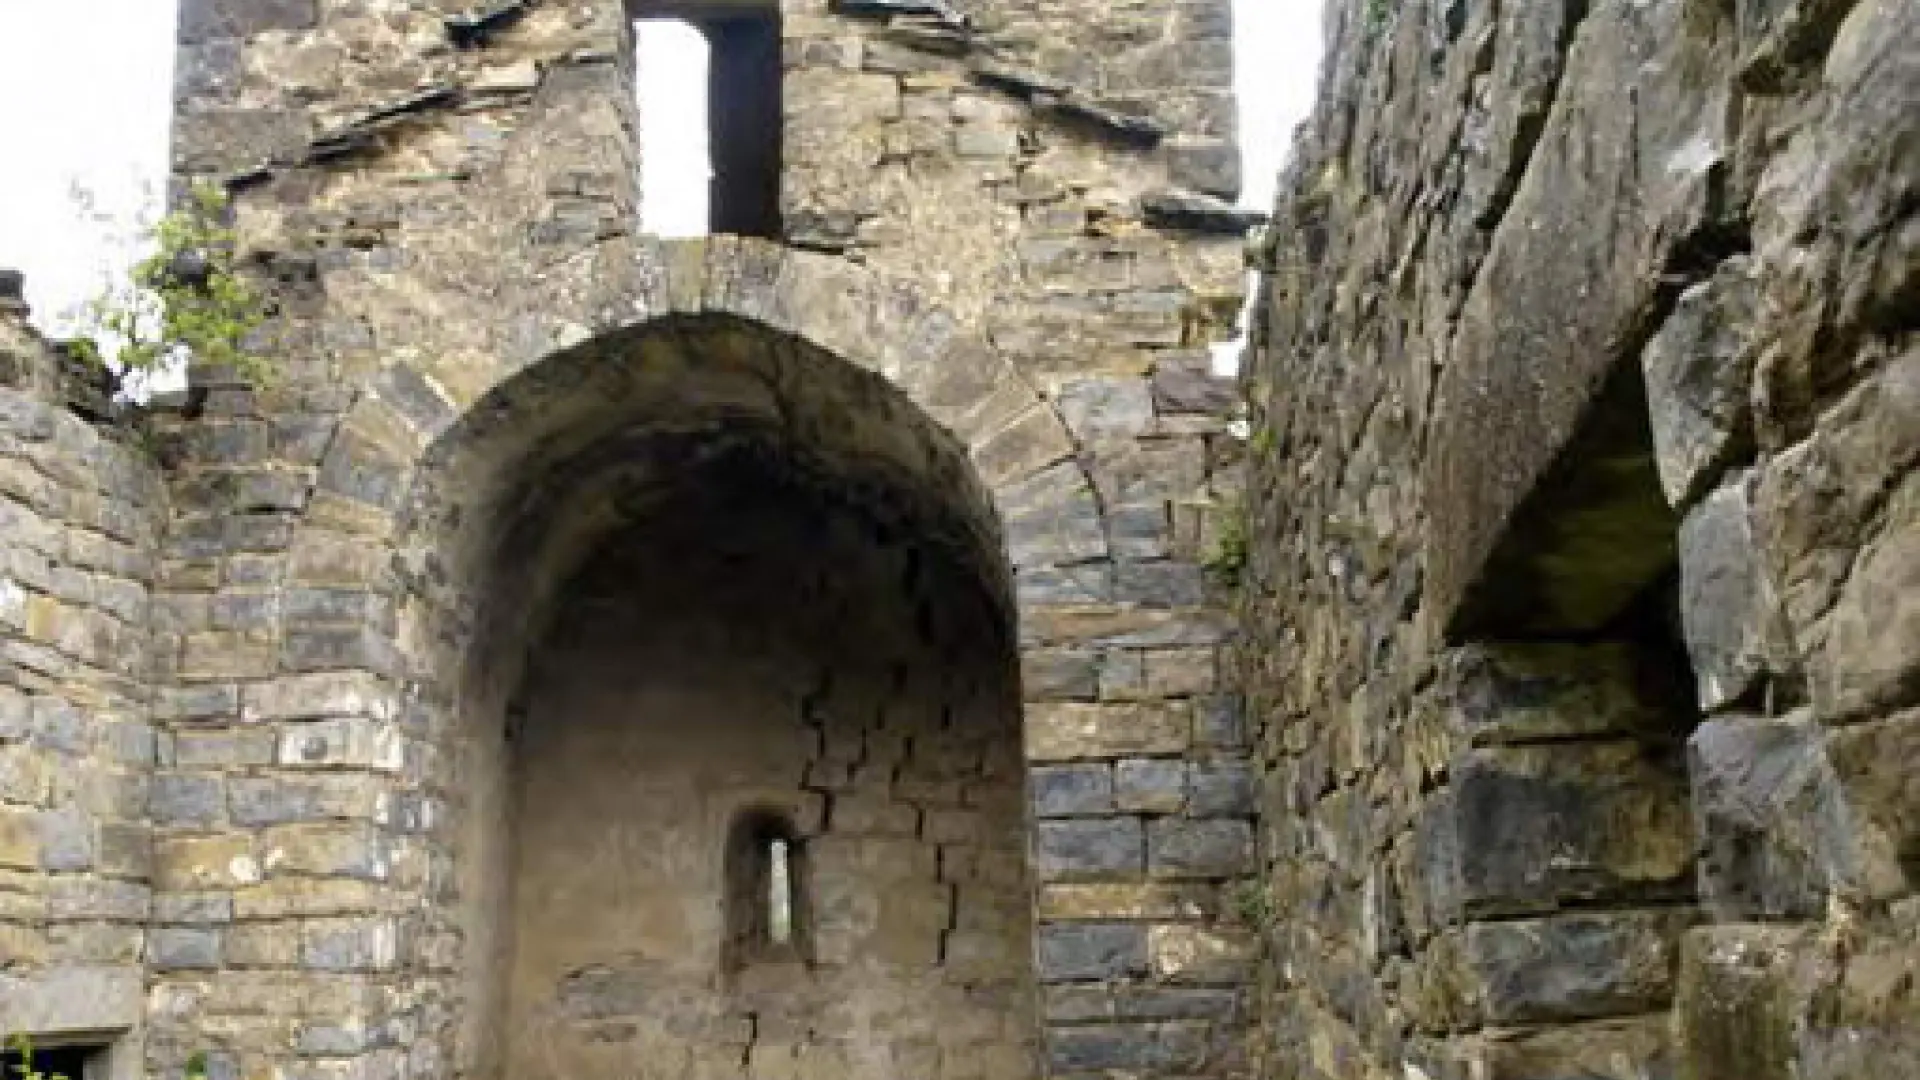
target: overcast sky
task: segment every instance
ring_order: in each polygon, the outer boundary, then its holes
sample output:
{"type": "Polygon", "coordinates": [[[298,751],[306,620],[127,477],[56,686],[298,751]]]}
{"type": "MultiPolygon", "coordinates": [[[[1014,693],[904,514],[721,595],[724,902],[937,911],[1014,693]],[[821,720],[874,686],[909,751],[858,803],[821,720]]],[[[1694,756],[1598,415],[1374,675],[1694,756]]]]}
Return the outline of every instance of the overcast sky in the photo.
{"type": "MultiPolygon", "coordinates": [[[[101,209],[124,222],[164,182],[176,0],[0,0],[0,101],[7,102],[7,157],[0,161],[0,265],[26,270],[30,297],[42,325],[54,326],[60,314],[94,292],[105,274],[131,257],[112,242],[109,229],[81,222],[70,194],[77,185],[93,193],[101,209]]],[[[1266,210],[1289,132],[1310,106],[1320,46],[1320,0],[1235,0],[1243,142],[1247,156],[1247,205],[1266,210]]],[[[649,227],[672,234],[696,230],[704,215],[703,153],[686,148],[703,143],[703,108],[656,110],[648,117],[649,227]]],[[[669,27],[643,34],[642,95],[682,101],[703,82],[687,61],[703,53],[697,39],[675,39],[686,29],[669,27]]]]}

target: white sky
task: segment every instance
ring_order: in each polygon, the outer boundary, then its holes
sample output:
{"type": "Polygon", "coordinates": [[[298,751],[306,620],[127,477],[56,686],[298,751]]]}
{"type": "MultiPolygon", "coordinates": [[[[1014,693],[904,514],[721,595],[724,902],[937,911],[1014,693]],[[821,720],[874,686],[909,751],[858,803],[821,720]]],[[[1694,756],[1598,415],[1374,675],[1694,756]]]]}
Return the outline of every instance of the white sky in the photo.
{"type": "MultiPolygon", "coordinates": [[[[83,221],[70,194],[77,185],[93,193],[101,210],[124,222],[161,190],[165,177],[176,0],[0,0],[0,101],[8,102],[7,159],[0,161],[0,265],[24,269],[38,322],[56,328],[61,314],[94,293],[104,276],[132,257],[107,228],[83,221]]],[[[1311,105],[1320,40],[1320,0],[1234,0],[1238,36],[1236,53],[1247,183],[1243,204],[1267,210],[1289,133],[1311,105]]],[[[686,102],[690,107],[647,111],[647,227],[667,235],[697,232],[705,219],[704,108],[687,95],[703,93],[703,43],[685,27],[655,25],[642,32],[641,94],[650,99],[686,102]]]]}

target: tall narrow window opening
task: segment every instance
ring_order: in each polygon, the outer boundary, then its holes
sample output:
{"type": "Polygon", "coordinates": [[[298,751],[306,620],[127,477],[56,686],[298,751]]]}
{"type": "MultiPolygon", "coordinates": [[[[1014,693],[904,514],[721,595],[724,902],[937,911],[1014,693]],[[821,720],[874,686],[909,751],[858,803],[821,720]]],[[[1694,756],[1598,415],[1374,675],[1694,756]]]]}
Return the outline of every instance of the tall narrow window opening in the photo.
{"type": "Polygon", "coordinates": [[[775,238],[780,234],[780,180],[782,153],[781,36],[778,12],[730,4],[723,12],[697,4],[660,6],[659,13],[678,17],[641,19],[636,25],[642,148],[643,229],[656,235],[683,236],[712,232],[775,238]]]}
{"type": "Polygon", "coordinates": [[[728,935],[725,950],[729,966],[734,969],[757,963],[805,959],[808,945],[805,847],[790,821],[778,812],[754,811],[741,815],[729,832],[726,856],[726,916],[728,935]]]}
{"type": "Polygon", "coordinates": [[[769,944],[778,947],[791,946],[793,938],[793,905],[790,845],[786,839],[767,840],[767,856],[769,863],[769,887],[767,899],[769,944]]]}

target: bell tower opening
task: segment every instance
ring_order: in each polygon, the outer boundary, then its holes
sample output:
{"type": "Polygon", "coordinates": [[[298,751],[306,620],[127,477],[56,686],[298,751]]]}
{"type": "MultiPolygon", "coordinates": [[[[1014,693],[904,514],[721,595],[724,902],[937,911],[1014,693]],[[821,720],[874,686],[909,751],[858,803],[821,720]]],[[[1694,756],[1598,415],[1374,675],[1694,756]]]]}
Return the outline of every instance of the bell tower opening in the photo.
{"type": "Polygon", "coordinates": [[[783,107],[781,27],[777,7],[759,2],[711,2],[683,4],[644,3],[635,10],[639,109],[641,119],[644,228],[663,235],[698,235],[710,232],[770,238],[779,237],[783,107]]]}

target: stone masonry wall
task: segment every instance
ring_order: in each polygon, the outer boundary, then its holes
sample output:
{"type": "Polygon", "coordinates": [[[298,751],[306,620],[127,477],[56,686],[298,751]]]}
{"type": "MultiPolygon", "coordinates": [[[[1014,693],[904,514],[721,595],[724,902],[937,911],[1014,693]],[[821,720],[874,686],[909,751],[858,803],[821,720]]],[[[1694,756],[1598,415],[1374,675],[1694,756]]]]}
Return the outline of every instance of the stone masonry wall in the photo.
{"type": "Polygon", "coordinates": [[[1254,406],[1242,665],[1263,776],[1266,949],[1254,1058],[1261,1073],[1319,1080],[1682,1076],[1694,1080],[1866,1079],[1920,1071],[1920,1002],[1915,999],[1920,672],[1920,443],[1919,258],[1920,6],[1892,1],[1351,3],[1334,3],[1320,105],[1300,136],[1262,257],[1268,262],[1246,388],[1254,406]]]}
{"type": "Polygon", "coordinates": [[[144,962],[153,943],[147,936],[152,864],[148,822],[149,782],[157,751],[149,714],[152,656],[148,646],[150,588],[167,505],[157,469],[130,427],[106,418],[103,396],[27,325],[14,275],[0,275],[0,462],[0,1034],[27,1033],[49,1046],[76,1039],[91,1047],[117,1041],[103,1067],[115,1077],[138,1076],[144,962]]]}
{"type": "Polygon", "coordinates": [[[1230,627],[1201,573],[1221,498],[1237,487],[1237,444],[1224,433],[1232,395],[1207,375],[1204,347],[1236,304],[1243,219],[1216,196],[1231,194],[1224,0],[1155,5],[1031,2],[947,5],[786,3],[785,237],[664,244],[634,236],[639,192],[629,14],[618,4],[188,0],[182,7],[174,171],[234,183],[241,242],[272,288],[278,317],[263,341],[281,376],[254,391],[215,371],[195,372],[197,418],[168,435],[174,514],[160,575],[159,722],[197,751],[169,762],[158,781],[183,799],[156,845],[160,927],[182,946],[154,976],[149,1068],[164,1073],[204,1048],[224,1075],[445,1076],[467,1066],[477,953],[496,947],[467,916],[481,859],[459,759],[506,705],[517,657],[476,665],[491,603],[519,579],[475,556],[544,490],[555,522],[591,520],[596,504],[567,484],[566,454],[615,456],[633,427],[674,427],[684,394],[666,384],[608,389],[650,353],[598,346],[676,317],[708,314],[805,343],[809,357],[739,371],[730,355],[689,352],[692,373],[717,372],[719,402],[806,420],[796,444],[847,442],[869,456],[927,457],[918,423],[938,423],[966,468],[921,469],[921,488],[992,507],[972,524],[993,536],[1019,604],[1029,761],[1113,778],[1115,801],[1049,802],[1036,944],[1053,1075],[1234,1076],[1248,939],[1229,924],[1221,894],[1251,855],[1243,743],[1214,658],[1230,627]],[[910,409],[863,390],[873,416],[814,411],[822,359],[879,379],[910,409]],[[475,448],[456,434],[500,415],[518,426],[475,448]],[[525,400],[495,392],[540,371],[558,373],[525,400]]]}
{"type": "Polygon", "coordinates": [[[785,5],[787,50],[784,214],[787,234],[798,245],[838,252],[924,286],[964,318],[986,320],[995,342],[1045,387],[1094,402],[1133,392],[1132,378],[1207,343],[1238,311],[1245,217],[1231,208],[1241,188],[1231,89],[1230,5],[1222,0],[1145,4],[1052,0],[977,0],[956,4],[887,3],[844,5],[879,17],[849,20],[823,0],[785,5]]]}
{"type": "Polygon", "coordinates": [[[639,524],[616,539],[569,585],[561,619],[540,649],[513,734],[513,950],[504,1015],[493,1018],[511,1075],[890,1079],[897,1076],[980,1080],[1037,1075],[1039,1042],[1015,657],[985,590],[912,536],[884,537],[847,507],[738,461],[691,474],[639,524]],[[733,831],[760,813],[792,830],[794,947],[736,938],[744,912],[767,905],[767,893],[726,879],[733,831]]]}

